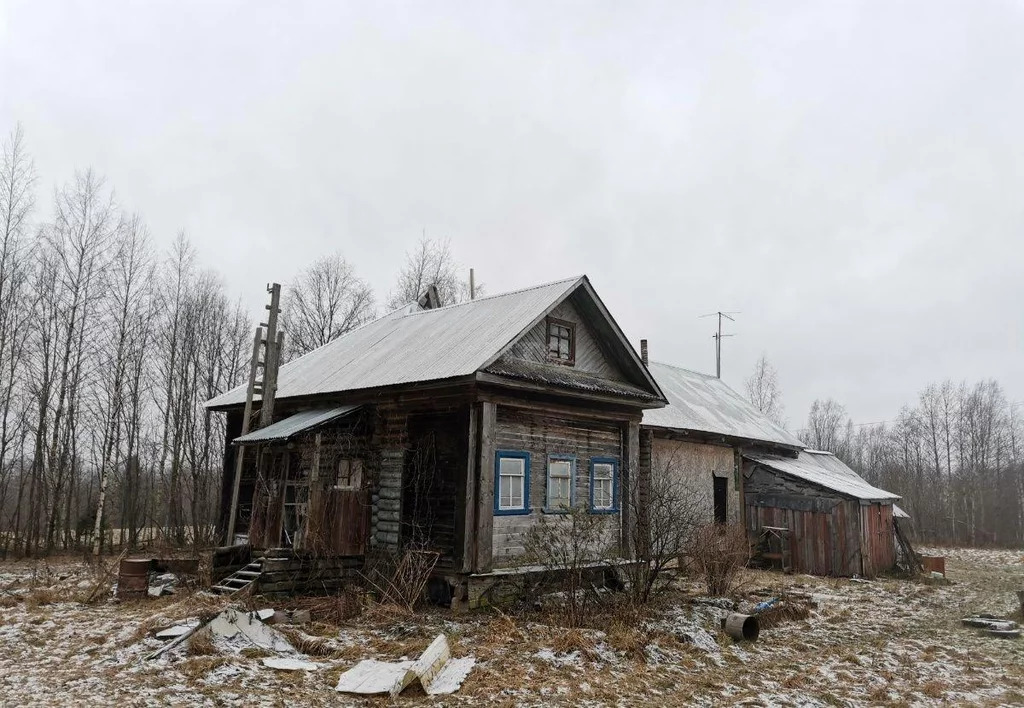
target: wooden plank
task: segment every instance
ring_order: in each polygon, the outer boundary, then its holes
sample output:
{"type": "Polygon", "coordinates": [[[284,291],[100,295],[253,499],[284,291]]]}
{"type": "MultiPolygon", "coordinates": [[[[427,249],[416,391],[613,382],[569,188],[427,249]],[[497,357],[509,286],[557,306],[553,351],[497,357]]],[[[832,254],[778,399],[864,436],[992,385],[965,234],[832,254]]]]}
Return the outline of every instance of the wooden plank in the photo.
{"type": "Polygon", "coordinates": [[[624,437],[625,448],[622,452],[623,461],[619,484],[620,503],[619,526],[620,541],[619,552],[623,557],[630,557],[632,546],[631,540],[633,531],[630,510],[630,490],[634,479],[641,482],[640,475],[640,431],[638,422],[629,421],[625,424],[624,437]]]}
{"type": "Polygon", "coordinates": [[[479,403],[470,406],[467,433],[467,465],[464,482],[460,487],[456,509],[461,511],[457,516],[458,525],[456,535],[458,547],[461,551],[459,566],[464,573],[473,571],[476,555],[476,522],[478,510],[477,501],[477,483],[479,460],[479,403]]]}
{"type": "Polygon", "coordinates": [[[497,406],[493,402],[485,401],[480,405],[480,420],[479,443],[477,523],[475,572],[489,572],[492,567],[492,538],[494,515],[495,437],[497,421],[497,406]]]}

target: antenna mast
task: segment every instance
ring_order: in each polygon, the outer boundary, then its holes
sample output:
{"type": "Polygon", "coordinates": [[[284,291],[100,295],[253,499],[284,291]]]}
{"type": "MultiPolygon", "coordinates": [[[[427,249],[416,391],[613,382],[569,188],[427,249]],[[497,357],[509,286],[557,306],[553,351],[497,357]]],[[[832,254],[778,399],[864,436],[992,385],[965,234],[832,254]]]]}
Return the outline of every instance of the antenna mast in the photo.
{"type": "Polygon", "coordinates": [[[717,316],[718,321],[717,326],[717,332],[711,336],[715,341],[716,377],[721,379],[721,341],[723,337],[727,337],[736,336],[733,334],[722,334],[722,318],[735,322],[734,318],[730,315],[740,314],[740,311],[730,311],[728,312],[719,311],[700,316],[702,318],[717,316]]]}

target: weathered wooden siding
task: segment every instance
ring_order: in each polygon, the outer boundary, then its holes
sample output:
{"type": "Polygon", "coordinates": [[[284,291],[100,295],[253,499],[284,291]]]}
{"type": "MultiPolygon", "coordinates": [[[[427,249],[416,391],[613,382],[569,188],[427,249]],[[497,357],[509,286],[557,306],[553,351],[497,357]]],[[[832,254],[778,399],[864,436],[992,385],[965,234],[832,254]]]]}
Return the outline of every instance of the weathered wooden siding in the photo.
{"type": "MultiPolygon", "coordinates": [[[[599,339],[569,299],[554,309],[549,316],[574,323],[576,332],[575,369],[600,376],[607,379],[626,382],[626,378],[615,363],[610,360],[603,350],[599,339]]],[[[549,363],[546,321],[541,321],[512,346],[508,354],[513,357],[536,363],[549,363]]]]}
{"type": "MultiPolygon", "coordinates": [[[[591,457],[612,457],[620,460],[620,486],[622,471],[622,427],[613,423],[582,418],[554,417],[501,405],[497,409],[494,447],[498,450],[524,451],[530,453],[530,513],[523,515],[493,515],[493,505],[488,511],[492,518],[492,562],[494,567],[512,566],[524,550],[524,535],[540,520],[546,500],[547,455],[565,454],[577,457],[574,490],[577,505],[589,504],[589,466],[591,457]]],[[[602,514],[606,528],[601,547],[619,551],[620,514],[602,514]]],[[[562,523],[564,517],[549,515],[554,523],[562,523]]]]}
{"type": "Polygon", "coordinates": [[[895,544],[893,522],[893,509],[892,504],[872,503],[861,506],[864,558],[864,576],[871,577],[895,567],[895,544]]]}
{"type": "Polygon", "coordinates": [[[757,466],[749,466],[744,475],[745,501],[747,529],[756,533],[763,525],[790,529],[791,562],[794,571],[820,575],[850,576],[863,573],[861,527],[861,509],[859,500],[851,500],[757,466]]]}
{"type": "Polygon", "coordinates": [[[666,474],[685,487],[695,504],[686,512],[698,512],[706,524],[714,521],[713,476],[728,479],[727,514],[729,522],[736,523],[741,519],[740,501],[736,485],[734,448],[722,446],[680,441],[654,436],[650,451],[641,464],[653,475],[666,474]]]}

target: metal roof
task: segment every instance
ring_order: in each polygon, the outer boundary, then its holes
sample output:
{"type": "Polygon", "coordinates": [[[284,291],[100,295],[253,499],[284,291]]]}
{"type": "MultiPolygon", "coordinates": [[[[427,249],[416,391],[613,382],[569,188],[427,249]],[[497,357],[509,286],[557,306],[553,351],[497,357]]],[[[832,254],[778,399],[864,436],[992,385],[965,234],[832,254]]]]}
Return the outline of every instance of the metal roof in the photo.
{"type": "Polygon", "coordinates": [[[629,383],[610,380],[565,366],[542,364],[506,356],[500,358],[485,370],[489,373],[536,382],[555,385],[593,393],[606,393],[651,401],[657,400],[655,395],[629,383]]]}
{"type": "Polygon", "coordinates": [[[361,407],[350,405],[323,409],[314,409],[302,411],[282,420],[265,427],[236,438],[233,442],[237,444],[262,443],[281,441],[287,440],[297,434],[351,413],[361,407]]]}
{"type": "Polygon", "coordinates": [[[895,518],[910,519],[910,515],[897,505],[893,503],[893,514],[895,518]]]}
{"type": "MultiPolygon", "coordinates": [[[[278,374],[277,399],[452,378],[473,374],[489,362],[553,303],[559,301],[584,281],[582,276],[505,294],[481,298],[459,304],[434,309],[418,310],[405,306],[358,328],[311,352],[282,366],[278,374]]],[[[240,386],[207,402],[207,407],[231,406],[245,403],[246,387],[240,386]]]]}
{"type": "Polygon", "coordinates": [[[718,378],[665,364],[653,362],[648,367],[668,400],[668,405],[663,408],[644,410],[642,425],[664,429],[697,431],[776,444],[793,448],[803,448],[804,444],[792,434],[770,420],[718,378]]]}
{"type": "Polygon", "coordinates": [[[854,471],[831,453],[813,450],[800,451],[798,458],[787,458],[771,455],[744,455],[745,458],[778,472],[812,483],[854,498],[869,501],[888,501],[900,499],[898,495],[870,485],[854,471]]]}

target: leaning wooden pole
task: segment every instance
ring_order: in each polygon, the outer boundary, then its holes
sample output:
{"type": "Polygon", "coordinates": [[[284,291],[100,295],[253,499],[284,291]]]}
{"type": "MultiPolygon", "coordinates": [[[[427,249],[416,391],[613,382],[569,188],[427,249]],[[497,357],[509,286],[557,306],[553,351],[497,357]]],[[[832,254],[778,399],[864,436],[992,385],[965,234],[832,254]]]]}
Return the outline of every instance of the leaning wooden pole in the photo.
{"type": "MultiPolygon", "coordinates": [[[[248,432],[252,415],[253,399],[259,360],[260,349],[263,339],[263,327],[257,327],[255,332],[246,400],[240,435],[244,435],[248,432]]],[[[237,450],[230,509],[225,540],[226,545],[233,545],[237,518],[240,485],[243,468],[245,445],[240,445],[237,450]]]]}

